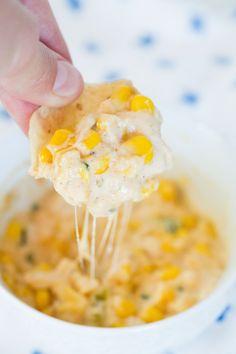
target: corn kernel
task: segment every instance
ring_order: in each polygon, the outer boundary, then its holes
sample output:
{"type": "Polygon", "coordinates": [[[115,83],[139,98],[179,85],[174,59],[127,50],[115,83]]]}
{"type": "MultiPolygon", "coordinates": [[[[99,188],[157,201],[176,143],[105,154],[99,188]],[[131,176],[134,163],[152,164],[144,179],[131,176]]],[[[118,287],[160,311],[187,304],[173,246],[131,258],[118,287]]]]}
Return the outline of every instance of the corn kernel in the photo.
{"type": "Polygon", "coordinates": [[[130,265],[131,264],[123,264],[122,267],[122,269],[125,273],[130,274],[132,273],[132,269],[130,265]]]}
{"type": "Polygon", "coordinates": [[[102,130],[106,131],[107,129],[107,123],[104,119],[100,118],[98,118],[96,122],[96,127],[98,130],[102,130]]]}
{"type": "Polygon", "coordinates": [[[171,288],[167,289],[164,289],[161,295],[160,299],[159,304],[165,306],[167,305],[175,299],[176,295],[175,291],[171,288]]]}
{"type": "Polygon", "coordinates": [[[154,112],[155,108],[154,104],[151,99],[145,96],[139,95],[137,95],[133,97],[130,104],[130,109],[133,111],[146,111],[152,114],[154,112]]]}
{"type": "Polygon", "coordinates": [[[149,323],[161,320],[164,318],[164,315],[162,311],[156,307],[155,306],[151,306],[147,308],[146,308],[144,312],[142,313],[140,317],[144,322],[149,323]]]}
{"type": "Polygon", "coordinates": [[[72,134],[72,132],[70,130],[66,129],[59,129],[55,131],[54,134],[49,142],[50,146],[51,145],[59,146],[65,143],[72,134]]]}
{"type": "Polygon", "coordinates": [[[141,188],[141,193],[146,197],[153,193],[157,188],[157,183],[156,183],[152,181],[147,181],[141,188]]]}
{"type": "Polygon", "coordinates": [[[153,157],[153,154],[150,153],[153,151],[153,147],[151,142],[150,141],[146,136],[142,135],[137,135],[130,138],[123,143],[123,147],[124,145],[130,152],[139,156],[143,156],[144,158],[145,163],[149,163],[153,157]],[[147,157],[147,161],[146,159],[147,157]]]}
{"type": "Polygon", "coordinates": [[[99,134],[95,131],[94,130],[90,130],[87,136],[82,142],[86,147],[88,150],[92,150],[94,148],[101,142],[101,138],[99,134]]]}
{"type": "Polygon", "coordinates": [[[123,86],[119,88],[112,94],[111,99],[116,100],[123,102],[129,101],[128,100],[132,94],[133,93],[133,89],[131,87],[127,86],[123,86]]]}
{"type": "Polygon", "coordinates": [[[209,248],[207,244],[201,243],[200,243],[196,245],[195,248],[198,253],[205,255],[209,255],[210,251],[209,253],[209,248]]]}
{"type": "Polygon", "coordinates": [[[168,241],[164,241],[161,245],[162,252],[163,251],[167,253],[175,253],[176,251],[175,247],[169,242],[168,241]]]}
{"type": "Polygon", "coordinates": [[[136,221],[130,221],[128,225],[129,230],[134,231],[135,231],[139,228],[140,224],[140,222],[136,221]]]}
{"type": "Polygon", "coordinates": [[[5,272],[2,276],[2,278],[4,282],[11,290],[15,289],[15,282],[12,276],[6,273],[5,272]]]}
{"type": "Polygon", "coordinates": [[[192,229],[196,227],[197,226],[197,222],[198,220],[196,215],[192,214],[187,214],[183,216],[182,221],[183,226],[187,228],[188,229],[192,229]]]}
{"type": "Polygon", "coordinates": [[[79,169],[79,175],[82,180],[86,182],[89,181],[89,173],[87,169],[83,166],[79,169]]]}
{"type": "Polygon", "coordinates": [[[45,272],[52,270],[52,266],[48,263],[39,263],[35,268],[35,270],[45,272]]]}
{"type": "Polygon", "coordinates": [[[145,156],[144,162],[146,163],[144,164],[149,164],[153,159],[154,155],[154,152],[152,148],[145,156]]]}
{"type": "Polygon", "coordinates": [[[166,267],[166,269],[164,269],[160,276],[160,279],[165,281],[177,279],[176,278],[179,276],[181,272],[180,268],[174,265],[169,265],[171,266],[166,267]]]}
{"type": "Polygon", "coordinates": [[[142,267],[142,271],[147,272],[145,273],[150,273],[154,271],[156,268],[157,267],[153,264],[146,264],[142,267]]]}
{"type": "Polygon", "coordinates": [[[107,156],[101,156],[97,161],[99,165],[99,169],[98,167],[95,173],[96,174],[102,174],[109,168],[110,158],[107,156]]]}
{"type": "Polygon", "coordinates": [[[15,289],[15,291],[16,295],[20,297],[21,298],[33,298],[33,292],[30,287],[26,286],[22,286],[15,289]]]}
{"type": "Polygon", "coordinates": [[[10,224],[9,222],[6,232],[6,238],[8,239],[16,242],[19,241],[21,234],[22,226],[17,222],[11,222],[10,224]]]}
{"type": "Polygon", "coordinates": [[[177,231],[176,235],[179,237],[186,237],[188,234],[188,230],[184,227],[180,227],[177,231]]]}
{"type": "Polygon", "coordinates": [[[117,321],[117,322],[112,323],[111,327],[115,328],[124,327],[125,327],[125,322],[121,321],[117,321]]]}
{"type": "Polygon", "coordinates": [[[205,227],[207,234],[213,238],[216,238],[217,234],[216,229],[213,223],[209,220],[207,222],[206,220],[205,227]]]}
{"type": "Polygon", "coordinates": [[[5,264],[5,265],[8,264],[12,264],[14,263],[12,257],[8,254],[4,252],[0,252],[0,263],[5,264]]]}
{"type": "Polygon", "coordinates": [[[45,146],[40,152],[39,157],[39,159],[41,163],[45,163],[49,164],[53,162],[53,158],[52,154],[49,149],[48,150],[45,146]]]}
{"type": "Polygon", "coordinates": [[[119,305],[115,308],[115,312],[118,317],[123,318],[127,318],[127,317],[135,315],[137,311],[134,303],[127,299],[121,299],[119,305]]]}
{"type": "Polygon", "coordinates": [[[35,296],[35,301],[37,309],[41,310],[41,311],[45,309],[51,304],[52,300],[51,294],[50,294],[49,290],[45,289],[40,289],[36,291],[35,296]]]}
{"type": "Polygon", "coordinates": [[[159,186],[158,191],[161,198],[165,201],[176,201],[178,197],[178,193],[177,189],[175,185],[172,181],[168,180],[161,180],[159,186]]]}
{"type": "Polygon", "coordinates": [[[54,317],[53,316],[54,314],[53,309],[49,308],[47,308],[42,311],[42,312],[47,315],[50,316],[54,317]]]}

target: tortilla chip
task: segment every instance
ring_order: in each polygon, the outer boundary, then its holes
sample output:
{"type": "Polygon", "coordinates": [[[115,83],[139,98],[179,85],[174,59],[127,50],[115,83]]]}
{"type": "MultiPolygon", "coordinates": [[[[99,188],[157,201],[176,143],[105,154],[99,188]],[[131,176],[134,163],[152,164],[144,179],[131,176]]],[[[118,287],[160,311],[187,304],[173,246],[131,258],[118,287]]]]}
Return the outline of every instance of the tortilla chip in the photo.
{"type": "Polygon", "coordinates": [[[119,80],[111,83],[95,84],[86,84],[82,95],[74,102],[62,108],[50,108],[42,106],[38,110],[34,112],[30,121],[29,136],[31,155],[31,164],[30,173],[37,177],[39,162],[39,153],[41,150],[48,142],[55,131],[60,128],[67,128],[73,130],[80,120],[82,118],[90,113],[96,112],[101,102],[110,97],[116,89],[122,86],[132,86],[131,82],[127,80],[119,80]]]}

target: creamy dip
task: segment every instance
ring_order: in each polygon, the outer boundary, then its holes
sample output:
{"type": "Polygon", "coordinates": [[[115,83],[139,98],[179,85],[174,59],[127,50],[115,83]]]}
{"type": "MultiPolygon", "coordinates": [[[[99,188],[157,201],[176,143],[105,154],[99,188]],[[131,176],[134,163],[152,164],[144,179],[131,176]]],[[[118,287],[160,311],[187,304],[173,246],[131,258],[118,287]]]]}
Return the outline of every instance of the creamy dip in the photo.
{"type": "MultiPolygon", "coordinates": [[[[73,208],[52,190],[29,210],[18,214],[9,223],[0,241],[0,270],[3,281],[15,295],[31,306],[46,314],[66,321],[94,326],[117,327],[135,325],[158,321],[183,311],[205,298],[215,287],[223,272],[226,262],[225,246],[211,220],[204,215],[195,211],[188,202],[183,188],[177,182],[169,180],[161,180],[159,189],[148,198],[135,205],[129,222],[122,238],[119,229],[113,239],[119,247],[119,259],[114,263],[115,255],[109,251],[109,246],[101,253],[99,248],[104,228],[104,220],[100,218],[97,230],[97,278],[90,278],[86,266],[81,270],[76,259],[77,253],[73,208]]],[[[124,224],[123,216],[119,213],[118,220],[120,225],[124,224]]],[[[91,235],[92,225],[89,227],[89,241],[91,244],[91,235]]],[[[83,225],[79,225],[80,232],[83,225]]]]}
{"type": "Polygon", "coordinates": [[[87,205],[89,212],[96,217],[108,216],[116,211],[120,206],[129,201],[140,201],[158,188],[158,175],[170,166],[170,154],[160,135],[161,117],[150,98],[140,95],[134,87],[129,84],[116,88],[111,96],[102,101],[93,112],[83,116],[73,129],[57,129],[39,153],[39,164],[37,171],[32,174],[37,177],[43,177],[52,181],[55,188],[69,204],[76,206],[87,205]]]}

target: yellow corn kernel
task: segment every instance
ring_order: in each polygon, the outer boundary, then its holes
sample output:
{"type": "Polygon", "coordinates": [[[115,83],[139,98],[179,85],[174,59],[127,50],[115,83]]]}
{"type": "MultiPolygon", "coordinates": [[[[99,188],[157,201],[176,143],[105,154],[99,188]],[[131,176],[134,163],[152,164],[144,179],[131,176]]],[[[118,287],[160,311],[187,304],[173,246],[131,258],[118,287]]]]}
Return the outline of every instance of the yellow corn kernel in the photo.
{"type": "Polygon", "coordinates": [[[111,99],[116,100],[123,102],[124,102],[128,101],[133,92],[133,91],[132,87],[128,86],[123,86],[119,88],[112,94],[111,99]]]}
{"type": "Polygon", "coordinates": [[[85,169],[87,168],[82,166],[79,171],[79,175],[82,180],[86,182],[89,181],[89,173],[87,169],[85,169]]]}
{"type": "Polygon", "coordinates": [[[161,320],[164,318],[164,315],[162,311],[156,307],[155,306],[151,306],[147,308],[146,308],[144,312],[142,313],[140,317],[144,322],[149,323],[161,320]]]}
{"type": "Polygon", "coordinates": [[[102,174],[109,168],[110,158],[107,156],[101,156],[98,160],[99,168],[96,170],[95,174],[102,174]]]}
{"type": "Polygon", "coordinates": [[[153,156],[150,155],[153,149],[152,143],[150,141],[146,136],[142,135],[137,135],[130,138],[123,143],[123,147],[124,145],[130,152],[139,156],[143,156],[145,160],[145,163],[150,163],[153,156]],[[147,162],[146,160],[147,157],[147,162]]]}
{"type": "Polygon", "coordinates": [[[196,227],[197,226],[197,222],[198,220],[196,215],[192,214],[187,214],[183,216],[182,221],[183,226],[187,228],[188,229],[192,229],[196,227]]]}
{"type": "Polygon", "coordinates": [[[41,163],[45,163],[49,164],[53,162],[53,158],[52,154],[48,148],[44,147],[40,152],[39,157],[39,159],[41,163]]]}
{"type": "Polygon", "coordinates": [[[147,272],[145,273],[150,273],[154,271],[156,268],[157,267],[153,264],[146,264],[142,267],[142,271],[147,272]]]}
{"type": "Polygon", "coordinates": [[[53,309],[49,308],[47,308],[42,311],[42,312],[47,315],[53,317],[54,314],[53,309]]]}
{"type": "Polygon", "coordinates": [[[15,282],[13,278],[10,274],[4,273],[2,276],[2,278],[5,284],[12,290],[16,289],[15,288],[15,282]]]}
{"type": "Polygon", "coordinates": [[[51,294],[50,294],[49,290],[45,289],[40,289],[36,291],[35,296],[35,300],[36,308],[41,311],[45,309],[51,304],[52,300],[51,294]]]}
{"type": "Polygon", "coordinates": [[[0,263],[5,264],[5,265],[8,264],[12,264],[14,263],[12,257],[8,254],[4,252],[0,252],[0,263]]]}
{"type": "Polygon", "coordinates": [[[55,131],[54,134],[49,142],[50,146],[51,145],[59,146],[65,143],[72,134],[72,132],[70,130],[66,129],[59,129],[55,131]]]}
{"type": "Polygon", "coordinates": [[[102,130],[106,131],[107,129],[107,123],[104,119],[100,118],[98,118],[96,122],[96,127],[98,130],[102,130]]]}
{"type": "Polygon", "coordinates": [[[146,197],[153,193],[157,188],[157,183],[155,183],[152,181],[147,181],[141,188],[141,193],[146,197]]]}
{"type": "Polygon", "coordinates": [[[122,269],[125,273],[130,274],[132,273],[132,269],[130,265],[131,264],[123,264],[122,267],[122,269]]]}
{"type": "Polygon", "coordinates": [[[95,131],[94,130],[90,130],[87,136],[82,142],[86,147],[88,150],[92,150],[95,147],[101,142],[101,138],[99,134],[95,131]]]}
{"type": "Polygon", "coordinates": [[[188,234],[188,230],[184,227],[180,227],[177,231],[176,235],[179,237],[186,237],[188,234]]]}
{"type": "Polygon", "coordinates": [[[161,198],[165,201],[176,201],[178,197],[178,193],[177,189],[175,185],[172,181],[168,180],[161,180],[159,186],[158,191],[161,198]]]}
{"type": "Polygon", "coordinates": [[[153,101],[149,98],[145,96],[139,95],[135,95],[131,100],[130,107],[131,111],[146,111],[152,114],[154,112],[155,108],[153,101]]]}
{"type": "Polygon", "coordinates": [[[207,234],[213,238],[216,238],[217,234],[216,229],[213,223],[211,222],[213,221],[208,220],[207,222],[206,220],[205,227],[207,234]]]}
{"type": "Polygon", "coordinates": [[[13,241],[19,241],[21,233],[22,227],[18,222],[11,222],[10,224],[9,222],[6,232],[6,238],[13,241]]]}
{"type": "Polygon", "coordinates": [[[167,253],[174,253],[176,252],[176,248],[169,242],[168,241],[164,241],[161,245],[162,252],[163,251],[167,253]]]}
{"type": "Polygon", "coordinates": [[[175,291],[171,288],[167,289],[164,289],[162,293],[160,298],[159,305],[163,305],[164,306],[168,305],[169,303],[175,300],[176,295],[175,291]]]}
{"type": "Polygon", "coordinates": [[[39,263],[35,268],[35,270],[45,272],[52,270],[52,266],[48,263],[39,263]]]}
{"type": "Polygon", "coordinates": [[[205,255],[209,255],[210,251],[209,253],[209,248],[207,244],[201,243],[200,243],[195,246],[195,250],[199,253],[205,255]]]}
{"type": "Polygon", "coordinates": [[[172,280],[176,279],[180,274],[181,272],[180,268],[174,265],[169,265],[171,266],[166,267],[163,271],[160,276],[160,279],[165,281],[172,280]]]}
{"type": "Polygon", "coordinates": [[[151,162],[153,160],[154,154],[153,147],[145,156],[144,162],[146,163],[144,164],[147,164],[151,162]]]}
{"type": "Polygon", "coordinates": [[[140,222],[136,221],[130,221],[128,225],[129,230],[134,231],[135,231],[139,228],[140,224],[140,222]]]}
{"type": "Polygon", "coordinates": [[[22,286],[15,289],[15,291],[16,295],[20,297],[21,298],[31,298],[33,297],[33,293],[32,289],[28,286],[22,286]]]}
{"type": "Polygon", "coordinates": [[[115,328],[124,327],[125,327],[125,322],[121,321],[117,321],[117,322],[112,323],[111,327],[115,328]]]}
{"type": "Polygon", "coordinates": [[[127,299],[121,299],[119,305],[115,308],[115,312],[118,317],[123,318],[127,318],[127,317],[135,315],[137,311],[134,303],[127,299]]]}

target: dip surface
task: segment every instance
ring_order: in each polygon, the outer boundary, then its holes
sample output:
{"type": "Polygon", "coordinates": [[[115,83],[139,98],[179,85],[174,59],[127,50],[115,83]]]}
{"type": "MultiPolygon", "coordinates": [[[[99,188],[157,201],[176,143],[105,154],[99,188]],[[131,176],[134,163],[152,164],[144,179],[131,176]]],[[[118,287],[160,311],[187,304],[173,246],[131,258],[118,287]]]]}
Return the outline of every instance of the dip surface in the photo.
{"type": "MultiPolygon", "coordinates": [[[[213,290],[222,274],[226,263],[226,249],[213,224],[209,218],[194,211],[184,194],[184,190],[179,183],[169,180],[161,180],[159,189],[148,198],[134,205],[131,217],[120,246],[119,258],[114,262],[114,252],[109,252],[109,244],[103,254],[97,253],[97,279],[92,279],[85,271],[81,272],[77,259],[77,250],[75,234],[74,211],[55,191],[49,191],[47,195],[30,209],[15,216],[8,225],[0,241],[0,270],[2,278],[8,288],[18,297],[31,306],[46,314],[66,321],[88,325],[110,327],[129,326],[158,321],[183,311],[205,298],[213,290]]],[[[104,229],[104,220],[100,218],[98,227],[97,250],[102,234],[98,231],[104,229]]],[[[117,240],[122,238],[117,234],[117,240]]]]}

